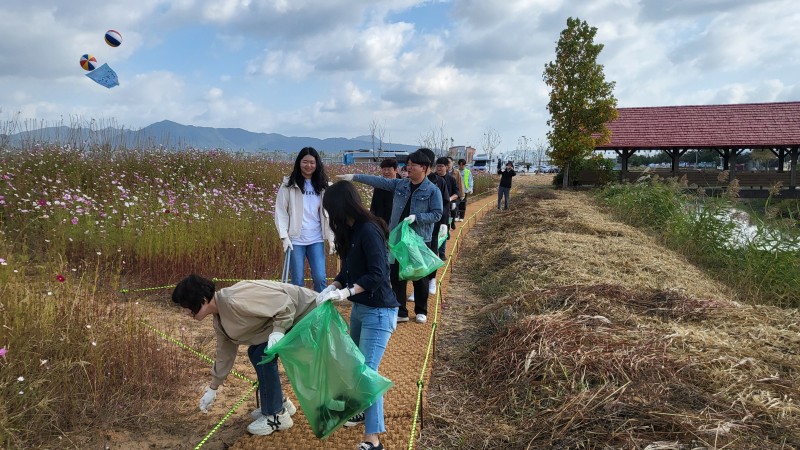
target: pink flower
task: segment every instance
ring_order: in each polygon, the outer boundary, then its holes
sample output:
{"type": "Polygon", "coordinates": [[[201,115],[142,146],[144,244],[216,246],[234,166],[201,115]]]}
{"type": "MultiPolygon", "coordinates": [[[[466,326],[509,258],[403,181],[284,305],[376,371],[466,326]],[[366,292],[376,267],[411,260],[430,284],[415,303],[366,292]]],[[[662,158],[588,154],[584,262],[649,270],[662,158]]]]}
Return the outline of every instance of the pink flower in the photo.
{"type": "Polygon", "coordinates": [[[73,225],[77,225],[78,221],[78,218],[77,217],[73,217],[71,220],[71,222],[73,225]]]}
{"type": "Polygon", "coordinates": [[[7,353],[7,349],[5,347],[1,347],[3,348],[0,348],[0,357],[5,357],[7,353]]]}
{"type": "Polygon", "coordinates": [[[64,275],[60,274],[57,274],[56,276],[56,280],[59,282],[63,283],[65,280],[65,279],[64,275]]]}
{"type": "Polygon", "coordinates": [[[39,205],[42,206],[46,206],[46,200],[43,199],[39,199],[38,202],[39,205]]]}

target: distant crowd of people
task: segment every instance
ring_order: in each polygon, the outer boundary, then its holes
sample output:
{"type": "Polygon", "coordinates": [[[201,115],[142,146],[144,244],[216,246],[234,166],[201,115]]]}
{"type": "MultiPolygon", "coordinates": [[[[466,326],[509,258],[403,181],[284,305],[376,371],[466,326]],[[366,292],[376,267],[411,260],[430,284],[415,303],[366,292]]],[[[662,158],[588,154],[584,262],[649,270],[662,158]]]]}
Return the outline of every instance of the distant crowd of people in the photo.
{"type": "MultiPolygon", "coordinates": [[[[172,300],[196,321],[211,316],[216,336],[217,349],[210,382],[199,403],[200,410],[207,411],[215,400],[217,391],[232,369],[239,345],[246,345],[257,376],[260,408],[251,413],[253,421],[246,429],[253,435],[266,435],[292,427],[296,406],[283,394],[276,358],[267,363],[260,362],[265,350],[278,343],[296,323],[323,302],[349,300],[352,305],[350,316],[350,335],[364,356],[366,365],[377,371],[390,338],[398,324],[411,320],[406,304],[407,282],[399,277],[399,264],[387,250],[388,233],[404,220],[442,260],[450,231],[465,218],[467,200],[474,190],[473,176],[464,159],[457,160],[457,169],[451,157],[436,157],[431,149],[421,148],[410,154],[402,168],[395,159],[384,159],[380,164],[380,176],[357,174],[338,175],[339,181],[331,184],[319,155],[315,148],[305,147],[298,153],[292,171],[280,184],[275,205],[274,220],[289,269],[289,283],[251,279],[217,291],[213,281],[194,274],[180,281],[172,292],[172,300]],[[327,285],[326,254],[337,254],[341,268],[331,283],[327,285]],[[374,187],[369,209],[364,206],[353,181],[374,187]],[[313,290],[304,287],[306,260],[310,269],[313,290]]],[[[367,409],[346,422],[346,426],[365,425],[364,437],[357,450],[383,450],[380,434],[386,432],[382,396],[367,409]]],[[[408,300],[413,303],[414,323],[427,323],[429,297],[437,294],[436,271],[413,283],[413,292],[408,300]]],[[[511,180],[516,174],[510,162],[499,174],[498,206],[507,209],[511,180]]]]}

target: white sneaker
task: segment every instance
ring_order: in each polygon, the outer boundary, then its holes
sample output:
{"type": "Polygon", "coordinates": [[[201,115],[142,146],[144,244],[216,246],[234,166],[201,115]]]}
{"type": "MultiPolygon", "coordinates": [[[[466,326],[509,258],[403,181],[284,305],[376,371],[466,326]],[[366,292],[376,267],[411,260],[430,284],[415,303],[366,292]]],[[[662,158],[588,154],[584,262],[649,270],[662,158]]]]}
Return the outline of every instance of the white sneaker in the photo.
{"type": "Polygon", "coordinates": [[[282,413],[274,415],[266,416],[263,415],[252,423],[248,425],[247,430],[250,434],[264,436],[272,434],[275,431],[285,430],[293,426],[293,421],[288,411],[285,408],[282,413]]]}
{"type": "Polygon", "coordinates": [[[410,302],[414,302],[415,300],[414,294],[412,291],[412,294],[408,297],[408,301],[410,302]]]}
{"type": "Polygon", "coordinates": [[[437,280],[435,279],[431,279],[429,282],[429,294],[434,295],[436,294],[437,290],[437,280]]]}
{"type": "MultiPolygon", "coordinates": [[[[292,416],[296,413],[297,409],[290,399],[286,398],[283,401],[282,407],[290,414],[288,415],[292,416]]],[[[252,420],[256,420],[263,416],[260,408],[254,410],[250,413],[252,420]]]]}
{"type": "Polygon", "coordinates": [[[415,319],[416,323],[418,323],[422,324],[427,322],[427,319],[426,315],[422,314],[417,314],[415,319]]]}

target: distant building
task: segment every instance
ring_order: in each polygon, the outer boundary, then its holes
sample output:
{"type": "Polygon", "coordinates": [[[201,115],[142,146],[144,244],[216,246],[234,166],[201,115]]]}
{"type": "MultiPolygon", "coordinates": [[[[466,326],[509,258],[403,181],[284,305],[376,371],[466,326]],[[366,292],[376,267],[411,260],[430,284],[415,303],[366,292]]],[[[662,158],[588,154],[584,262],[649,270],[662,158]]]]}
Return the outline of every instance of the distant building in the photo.
{"type": "Polygon", "coordinates": [[[377,163],[388,158],[393,158],[397,160],[400,165],[404,165],[408,159],[409,152],[405,151],[391,151],[373,152],[372,150],[364,149],[357,150],[348,150],[343,153],[342,162],[343,164],[347,165],[359,163],[377,163]]]}
{"type": "Polygon", "coordinates": [[[448,156],[452,158],[456,161],[460,159],[465,159],[468,164],[472,164],[476,149],[470,146],[453,146],[448,149],[448,156]]]}

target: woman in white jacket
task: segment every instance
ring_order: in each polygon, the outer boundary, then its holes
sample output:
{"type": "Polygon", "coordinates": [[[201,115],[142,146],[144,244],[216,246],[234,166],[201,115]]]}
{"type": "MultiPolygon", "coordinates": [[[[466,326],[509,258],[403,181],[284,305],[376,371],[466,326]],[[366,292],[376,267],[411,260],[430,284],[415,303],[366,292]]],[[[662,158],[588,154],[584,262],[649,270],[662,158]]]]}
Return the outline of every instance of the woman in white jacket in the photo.
{"type": "Polygon", "coordinates": [[[282,182],[277,195],[274,218],[278,233],[283,245],[284,252],[291,250],[290,263],[291,284],[304,286],[305,260],[308,258],[314,291],[321,292],[326,286],[325,250],[324,241],[329,241],[329,253],[334,252],[333,235],[329,227],[327,215],[322,206],[322,199],[329,182],[322,162],[317,151],[311,147],[305,147],[298,154],[291,175],[282,182]]]}

